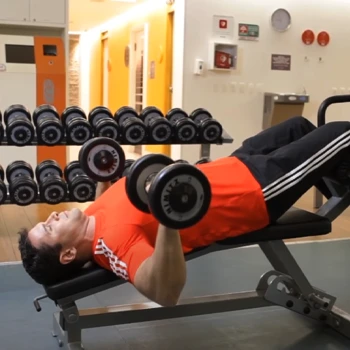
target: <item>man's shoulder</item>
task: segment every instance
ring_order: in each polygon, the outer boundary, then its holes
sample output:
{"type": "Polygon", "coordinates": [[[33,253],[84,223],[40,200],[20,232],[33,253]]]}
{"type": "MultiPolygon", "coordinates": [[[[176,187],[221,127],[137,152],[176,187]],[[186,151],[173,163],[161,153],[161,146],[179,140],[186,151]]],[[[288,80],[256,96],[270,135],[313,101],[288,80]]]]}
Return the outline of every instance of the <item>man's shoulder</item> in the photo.
{"type": "Polygon", "coordinates": [[[101,229],[101,231],[96,233],[95,239],[96,245],[105,244],[112,249],[116,249],[127,244],[134,239],[139,235],[143,233],[143,229],[138,225],[126,222],[121,222],[111,226],[107,225],[101,229]]]}

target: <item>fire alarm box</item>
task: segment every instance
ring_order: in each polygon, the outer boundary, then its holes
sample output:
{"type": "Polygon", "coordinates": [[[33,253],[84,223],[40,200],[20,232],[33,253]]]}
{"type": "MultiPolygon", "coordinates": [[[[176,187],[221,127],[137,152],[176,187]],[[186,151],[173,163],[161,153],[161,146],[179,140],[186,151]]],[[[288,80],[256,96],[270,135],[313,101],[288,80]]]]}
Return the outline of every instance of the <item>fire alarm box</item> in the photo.
{"type": "Polygon", "coordinates": [[[209,61],[209,69],[213,70],[217,70],[230,71],[236,69],[237,65],[237,45],[226,43],[221,43],[215,42],[210,44],[209,61]]]}

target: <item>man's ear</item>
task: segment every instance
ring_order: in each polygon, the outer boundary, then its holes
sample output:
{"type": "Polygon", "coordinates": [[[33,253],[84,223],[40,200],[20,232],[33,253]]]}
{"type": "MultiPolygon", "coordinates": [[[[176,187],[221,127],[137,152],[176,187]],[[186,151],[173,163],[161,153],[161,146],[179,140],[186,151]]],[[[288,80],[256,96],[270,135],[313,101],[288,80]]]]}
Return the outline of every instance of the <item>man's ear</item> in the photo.
{"type": "Polygon", "coordinates": [[[75,260],[77,253],[77,249],[73,247],[74,248],[71,248],[64,250],[60,253],[60,260],[61,264],[65,265],[70,263],[74,260],[75,260]]]}

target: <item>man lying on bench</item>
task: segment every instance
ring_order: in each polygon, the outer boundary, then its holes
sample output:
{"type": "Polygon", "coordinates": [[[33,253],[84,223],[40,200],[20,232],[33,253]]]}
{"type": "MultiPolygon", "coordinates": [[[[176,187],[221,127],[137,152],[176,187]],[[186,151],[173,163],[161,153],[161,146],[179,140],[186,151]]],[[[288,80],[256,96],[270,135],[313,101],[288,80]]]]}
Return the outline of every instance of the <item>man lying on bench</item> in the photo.
{"type": "Polygon", "coordinates": [[[144,213],[133,206],[126,193],[124,177],[112,185],[105,183],[98,185],[96,200],[83,212],[78,209],[58,213],[54,211],[45,222],[41,222],[31,229],[20,231],[19,247],[25,270],[39,284],[50,285],[73,276],[83,265],[92,260],[104,268],[112,271],[119,277],[131,282],[140,292],[151,300],[163,306],[174,306],[178,301],[186,280],[186,267],[184,254],[203,246],[231,237],[262,229],[282,216],[307,191],[314,185],[329,199],[330,195],[322,178],[332,173],[349,152],[350,138],[350,122],[332,122],[318,128],[302,117],[295,117],[245,140],[240,148],[227,157],[197,166],[208,179],[211,186],[212,198],[209,210],[200,222],[188,228],[179,230],[170,229],[159,224],[153,215],[144,213]]]}

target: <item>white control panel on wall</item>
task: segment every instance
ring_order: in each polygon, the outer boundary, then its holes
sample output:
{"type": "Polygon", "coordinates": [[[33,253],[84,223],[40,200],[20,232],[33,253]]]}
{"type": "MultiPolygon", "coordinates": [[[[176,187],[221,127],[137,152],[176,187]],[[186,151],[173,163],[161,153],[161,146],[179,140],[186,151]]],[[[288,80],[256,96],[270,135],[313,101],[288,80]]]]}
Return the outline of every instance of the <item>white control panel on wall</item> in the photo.
{"type": "Polygon", "coordinates": [[[203,75],[204,67],[204,61],[201,59],[196,59],[195,62],[194,74],[197,75],[203,75]]]}
{"type": "Polygon", "coordinates": [[[274,11],[274,12],[271,17],[271,22],[272,26],[276,31],[280,32],[284,32],[288,30],[291,26],[291,16],[289,12],[285,9],[281,8],[274,11]]]}

